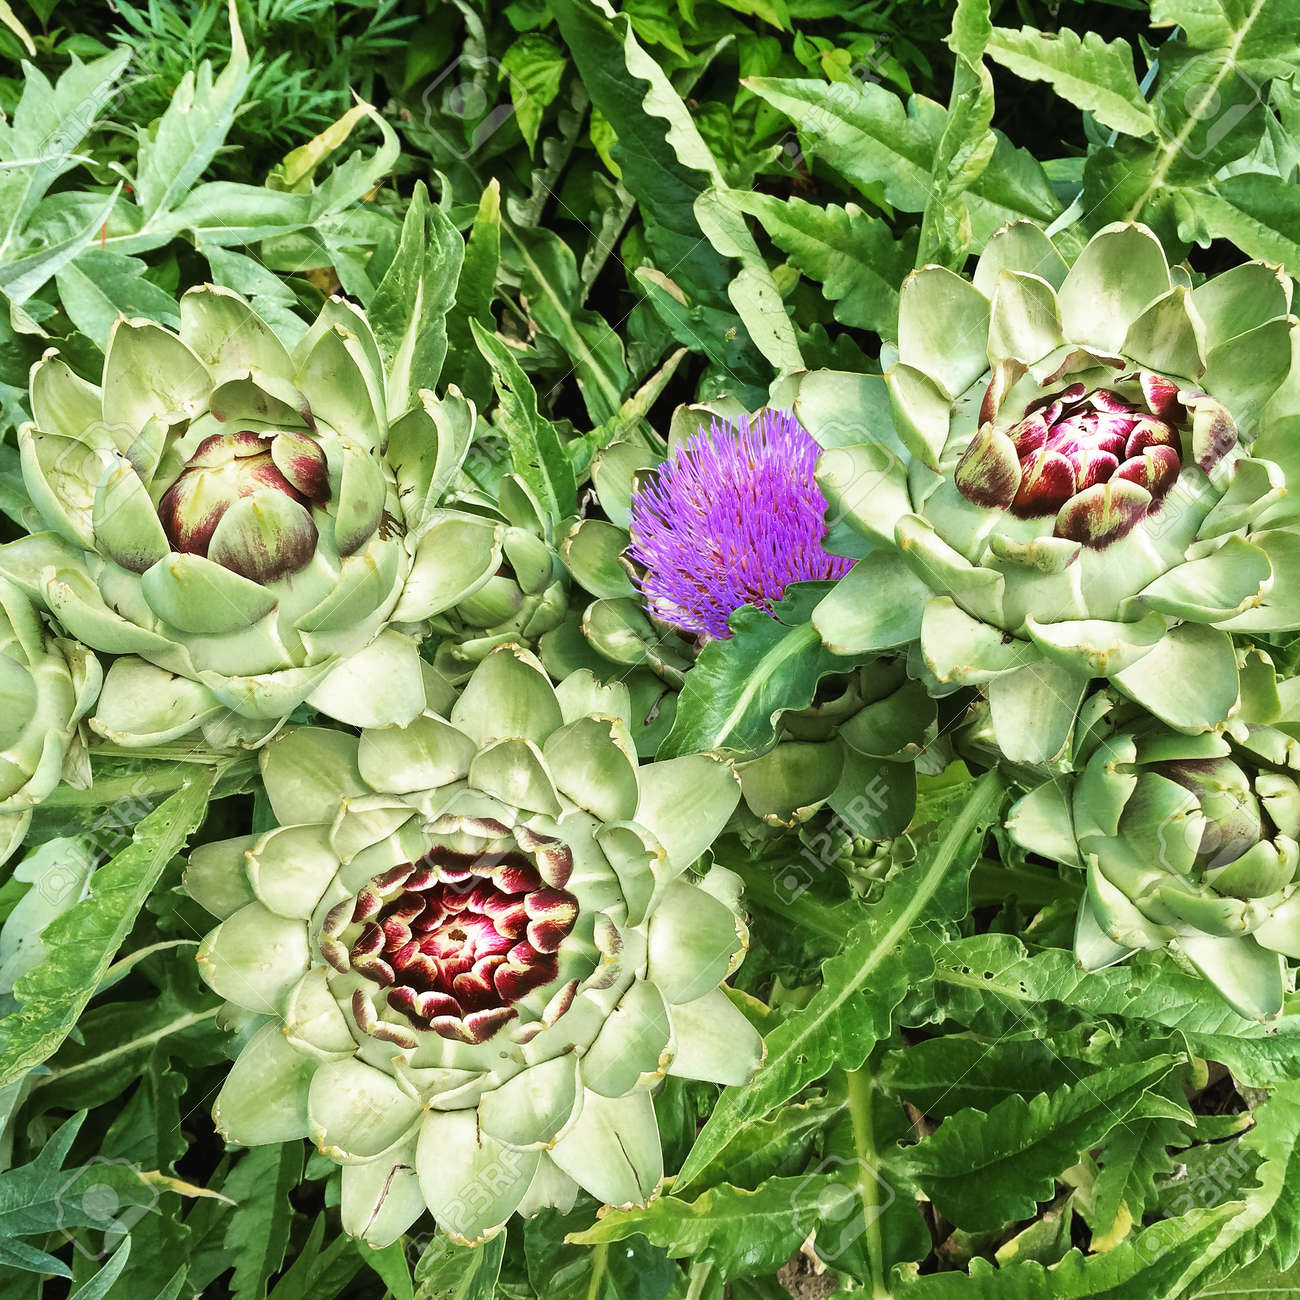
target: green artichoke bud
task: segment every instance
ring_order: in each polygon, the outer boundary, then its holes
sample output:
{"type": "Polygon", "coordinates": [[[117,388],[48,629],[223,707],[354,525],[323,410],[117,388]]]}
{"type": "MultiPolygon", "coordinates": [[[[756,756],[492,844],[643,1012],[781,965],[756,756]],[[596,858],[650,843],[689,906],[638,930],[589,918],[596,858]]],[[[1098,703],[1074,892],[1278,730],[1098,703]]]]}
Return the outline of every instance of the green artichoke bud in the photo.
{"type": "Polygon", "coordinates": [[[1062,752],[1091,679],[1103,678],[1177,730],[1202,731],[1222,724],[1239,693],[1231,630],[1267,631],[1300,627],[1300,542],[1297,500],[1285,490],[1300,401],[1289,279],[1262,263],[1249,263],[1192,288],[1145,226],[1118,223],[1099,232],[1069,268],[1045,234],[1020,222],[992,237],[970,282],[938,266],[916,271],[901,290],[897,358],[882,377],[815,374],[802,378],[794,408],[825,449],[817,469],[835,521],[831,541],[859,561],[812,617],[826,645],[844,653],[910,646],[915,670],[937,694],[976,684],[987,688],[998,747],[1017,762],[1048,763],[1062,752]]]}
{"type": "Polygon", "coordinates": [[[95,657],[78,643],[49,635],[31,602],[14,584],[0,579],[0,744],[0,862],[6,861],[25,837],[33,810],[64,780],[83,789],[90,784],[88,753],[78,725],[97,699],[102,683],[101,667],[95,657]]]}
{"type": "Polygon", "coordinates": [[[381,351],[362,313],[334,299],[291,348],[237,294],[207,285],[183,296],[178,335],[148,321],[119,320],[109,338],[101,387],[82,381],[52,352],[34,368],[30,385],[34,422],[19,433],[23,476],[36,513],[49,530],[0,548],[0,568],[46,605],[69,631],[93,649],[119,656],[108,671],[93,729],[123,745],[161,744],[202,726],[211,741],[261,742],[302,702],[356,726],[411,721],[426,704],[417,642],[424,620],[487,582],[500,563],[500,532],[491,521],[438,511],[438,496],[457,470],[473,433],[474,411],[453,389],[442,402],[425,392],[413,410],[389,410],[381,351]]]}
{"type": "Polygon", "coordinates": [[[729,1085],[746,1082],[762,1060],[762,1040],[718,985],[740,962],[748,939],[738,913],[738,877],[715,866],[700,880],[686,873],[727,821],[739,797],[731,767],[704,755],[638,767],[629,737],[627,691],[580,673],[554,689],[536,658],[512,645],[488,652],[459,695],[403,725],[351,734],[314,728],[288,728],[261,753],[265,787],[279,825],[268,833],[195,849],[186,880],[191,894],[224,920],[200,947],[200,969],[217,994],[267,1019],[244,1047],[215,1105],[216,1126],[234,1143],[259,1144],[309,1137],[341,1164],[344,1228],[378,1246],[391,1242],[427,1208],[448,1235],[472,1243],[499,1231],[512,1214],[571,1204],[580,1187],[609,1204],[643,1203],[659,1188],[663,1164],[650,1089],[667,1073],[729,1085]]]}
{"type": "Polygon", "coordinates": [[[1076,931],[1076,953],[1085,969],[1096,970],[1124,959],[1136,950],[1168,947],[1212,982],[1224,998],[1244,1016],[1264,1020],[1280,1012],[1285,985],[1285,956],[1300,956],[1300,743],[1277,727],[1249,726],[1243,745],[1218,734],[1186,736],[1149,723],[1097,741],[1078,774],[1050,779],[1020,800],[1013,809],[1007,827],[1022,847],[1087,871],[1087,884],[1076,931]]]}
{"type": "Polygon", "coordinates": [[[534,642],[562,624],[569,610],[569,577],[554,541],[554,522],[523,479],[513,474],[504,474],[492,494],[479,490],[457,492],[453,498],[456,508],[483,516],[499,530],[502,552],[500,568],[486,583],[437,618],[434,631],[440,637],[435,663],[445,677],[461,682],[494,647],[516,641],[534,642]]]}

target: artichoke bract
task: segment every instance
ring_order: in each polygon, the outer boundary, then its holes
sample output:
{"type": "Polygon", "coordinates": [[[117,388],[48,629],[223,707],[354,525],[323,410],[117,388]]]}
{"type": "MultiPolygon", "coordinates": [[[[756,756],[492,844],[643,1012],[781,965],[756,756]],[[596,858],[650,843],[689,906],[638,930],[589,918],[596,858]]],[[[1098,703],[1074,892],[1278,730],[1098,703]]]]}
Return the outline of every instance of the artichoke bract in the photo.
{"type": "Polygon", "coordinates": [[[436,495],[455,472],[472,436],[474,409],[453,390],[441,401],[425,391],[411,410],[390,410],[380,349],[364,315],[339,298],[331,301],[291,348],[236,293],[206,285],[181,298],[179,335],[149,321],[118,319],[107,347],[101,387],[85,382],[52,352],[34,368],[30,383],[34,422],[19,433],[23,476],[36,513],[49,530],[0,548],[0,568],[47,605],[66,629],[92,649],[121,657],[110,666],[93,728],[120,744],[168,742],[201,725],[213,740],[263,741],[303,701],[354,726],[409,721],[425,704],[416,638],[423,620],[488,580],[500,559],[500,531],[488,520],[441,518],[436,495]]]}
{"type": "Polygon", "coordinates": [[[101,668],[95,657],[80,644],[49,634],[32,603],[14,584],[0,579],[0,769],[0,863],[6,860],[22,841],[30,823],[32,811],[64,780],[83,788],[89,784],[89,761],[79,723],[93,705],[103,682],[101,668]]]}
{"type": "Polygon", "coordinates": [[[824,448],[817,475],[831,505],[833,541],[859,561],[812,617],[827,646],[845,653],[910,645],[916,672],[936,694],[984,684],[999,745],[1015,761],[1048,762],[1061,753],[1090,680],[1103,677],[1175,729],[1196,733],[1222,724],[1239,689],[1231,633],[1300,627],[1300,502],[1286,490],[1300,401],[1289,279],[1262,263],[1247,263],[1192,288],[1184,271],[1169,266],[1156,236],[1138,224],[1114,224],[1095,235],[1070,266],[1038,227],[1018,222],[992,237],[970,281],[934,265],[914,272],[902,289],[897,354],[882,378],[805,375],[795,410],[824,448]]]}
{"type": "Polygon", "coordinates": [[[1103,969],[1141,949],[1170,948],[1202,973],[1240,1014],[1263,1020],[1279,1013],[1288,981],[1284,957],[1300,957],[1300,742],[1279,726],[1238,727],[1236,739],[1220,733],[1190,736],[1173,731],[1147,718],[1114,735],[1090,737],[1076,775],[1052,778],[1016,803],[1006,823],[1014,839],[1028,850],[1087,871],[1087,887],[1076,927],[1076,955],[1085,970],[1103,969]]]}
{"type": "Polygon", "coordinates": [[[571,1205],[580,1187],[608,1204],[643,1203],[659,1190],[663,1163],[650,1089],[667,1073],[729,1085],[746,1081],[762,1060],[762,1039],[719,986],[743,957],[748,935],[738,912],[738,877],[716,866],[700,879],[686,873],[722,828],[739,798],[731,767],[703,755],[638,767],[628,732],[628,692],[580,672],[554,689],[536,658],[511,644],[489,652],[454,701],[441,699],[408,725],[351,733],[317,728],[287,728],[261,753],[265,787],[279,826],[265,834],[196,848],[186,877],[190,893],[224,920],[199,949],[200,970],[217,993],[264,1020],[243,1048],[215,1105],[216,1125],[231,1142],[254,1145],[308,1137],[341,1164],[344,1228],[378,1245],[392,1241],[427,1208],[448,1235],[472,1243],[495,1233],[512,1214],[571,1205]]]}

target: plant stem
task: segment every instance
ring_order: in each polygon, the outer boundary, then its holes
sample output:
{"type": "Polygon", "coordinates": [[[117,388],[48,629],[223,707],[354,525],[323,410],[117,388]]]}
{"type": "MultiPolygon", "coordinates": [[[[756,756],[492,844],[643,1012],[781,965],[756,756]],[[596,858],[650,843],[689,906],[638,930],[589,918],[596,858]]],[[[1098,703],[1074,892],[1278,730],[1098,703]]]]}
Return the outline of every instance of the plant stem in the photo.
{"type": "Polygon", "coordinates": [[[885,1207],[880,1204],[880,1186],[876,1172],[879,1163],[875,1140],[872,1110],[872,1079],[869,1067],[865,1066],[846,1074],[849,1113],[858,1163],[857,1188],[866,1227],[866,1241],[865,1246],[870,1294],[878,1300],[887,1300],[890,1294],[885,1278],[884,1250],[880,1219],[885,1207]]]}
{"type": "Polygon", "coordinates": [[[696,1261],[691,1267],[689,1277],[689,1285],[685,1300],[699,1300],[704,1294],[705,1288],[713,1272],[714,1267],[712,1263],[696,1261]]]}
{"type": "Polygon", "coordinates": [[[592,1264],[592,1272],[587,1292],[587,1300],[598,1300],[607,1268],[608,1245],[601,1244],[594,1247],[591,1252],[592,1264]]]}

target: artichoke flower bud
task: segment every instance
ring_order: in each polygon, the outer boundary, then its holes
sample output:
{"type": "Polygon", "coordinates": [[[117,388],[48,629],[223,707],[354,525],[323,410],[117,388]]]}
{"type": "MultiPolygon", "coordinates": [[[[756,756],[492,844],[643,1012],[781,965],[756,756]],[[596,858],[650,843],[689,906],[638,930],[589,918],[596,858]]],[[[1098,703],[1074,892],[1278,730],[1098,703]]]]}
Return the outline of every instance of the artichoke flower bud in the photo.
{"type": "Polygon", "coordinates": [[[287,343],[237,293],[205,285],[182,296],[176,334],[150,321],[118,319],[109,338],[100,385],[84,382],[52,351],[31,371],[32,422],[18,434],[23,476],[33,506],[48,530],[0,547],[0,569],[86,646],[113,656],[90,727],[119,746],[162,746],[200,729],[210,746],[262,745],[301,704],[356,727],[409,723],[428,703],[416,636],[429,620],[489,579],[500,565],[500,537],[494,521],[444,511],[439,506],[473,438],[474,411],[453,389],[441,400],[390,387],[382,348],[363,313],[341,299],[330,300],[307,331],[287,343]]]}
{"type": "MultiPolygon", "coordinates": [[[[1055,518],[1053,535],[1100,549],[1126,534],[1147,514],[1157,509],[1178,478],[1181,462],[1179,434],[1172,425],[1159,418],[1141,401],[1129,401],[1108,387],[1089,390],[1079,382],[1055,397],[1041,398],[1005,435],[987,424],[971,442],[954,469],[954,483],[963,496],[980,507],[1006,509],[1019,519],[1055,518]]],[[[991,382],[983,409],[988,411],[997,397],[996,380],[991,382]]]]}
{"type": "Polygon", "coordinates": [[[1294,774],[1270,768],[1254,749],[1268,749],[1269,727],[1252,726],[1249,749],[1218,734],[1180,735],[1146,722],[1138,730],[1090,740],[1076,773],[1046,781],[1016,803],[1006,825],[1022,847],[1086,871],[1088,888],[1080,905],[1075,946],[1082,967],[1091,971],[1122,960],[1136,950],[1167,948],[1204,975],[1242,1016],[1263,1021],[1279,1014],[1286,985],[1284,957],[1300,958],[1300,787],[1294,774]]]}
{"type": "Polygon", "coordinates": [[[272,582],[306,565],[314,554],[318,535],[310,507],[330,500],[326,458],[319,445],[306,436],[284,433],[267,436],[244,430],[233,434],[214,434],[204,439],[160,500],[158,510],[164,531],[175,552],[202,555],[257,583],[272,582]]]}
{"type": "Polygon", "coordinates": [[[379,1247],[391,1243],[425,1211],[454,1239],[473,1244],[500,1232],[512,1215],[571,1208],[580,1187],[609,1204],[645,1203],[661,1188],[663,1163],[651,1092],[666,1074],[727,1084],[746,1082],[762,1061],[762,1039],[719,986],[743,959],[748,934],[738,910],[739,879],[718,866],[699,878],[688,872],[735,812],[740,790],[732,767],[708,755],[639,765],[629,734],[630,694],[581,672],[555,688],[534,656],[509,643],[485,654],[460,692],[410,723],[352,732],[307,727],[286,729],[262,750],[263,780],[278,825],[265,834],[199,846],[191,855],[185,883],[193,898],[221,919],[197,953],[202,976],[219,995],[269,1020],[245,1042],[213,1109],[218,1129],[244,1145],[311,1139],[340,1165],[343,1228],[379,1247]]]}
{"type": "Polygon", "coordinates": [[[1287,485],[1292,423],[1300,414],[1291,280],[1272,266],[1250,262],[1189,288],[1189,273],[1171,266],[1157,236],[1143,225],[1124,221],[1101,229],[1070,259],[1032,222],[1014,222],[992,234],[969,279],[937,265],[913,271],[900,292],[897,349],[887,349],[881,378],[813,371],[795,380],[797,410],[823,448],[816,476],[837,521],[831,548],[858,560],[811,616],[826,648],[844,655],[909,649],[916,671],[936,696],[978,686],[987,693],[992,738],[1005,759],[1036,766],[1060,761],[1093,682],[1101,678],[1177,732],[1204,733],[1227,723],[1241,688],[1232,633],[1281,632],[1300,628],[1300,520],[1287,485]]]}

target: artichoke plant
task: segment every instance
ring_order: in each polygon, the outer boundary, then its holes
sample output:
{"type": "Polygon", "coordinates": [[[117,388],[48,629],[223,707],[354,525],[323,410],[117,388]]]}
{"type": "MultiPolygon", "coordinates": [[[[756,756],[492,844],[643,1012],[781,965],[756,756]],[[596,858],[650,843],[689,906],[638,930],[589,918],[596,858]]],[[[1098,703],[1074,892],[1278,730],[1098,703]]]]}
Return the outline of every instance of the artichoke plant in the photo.
{"type": "Polygon", "coordinates": [[[201,725],[212,741],[260,742],[303,702],[355,726],[411,720],[425,705],[417,638],[428,617],[488,581],[500,561],[500,529],[490,521],[438,512],[438,494],[455,472],[472,436],[474,410],[453,389],[442,402],[425,392],[409,411],[396,384],[391,396],[379,346],[364,316],[342,299],[333,299],[291,348],[236,293],[206,285],[182,297],[178,335],[152,322],[120,319],[112,330],[99,387],[84,381],[52,352],[34,368],[31,381],[32,422],[19,433],[23,478],[43,531],[0,549],[0,570],[19,582],[86,646],[120,657],[109,667],[93,728],[120,744],[154,744],[177,738],[201,725]]]}
{"type": "Polygon", "coordinates": [[[666,1073],[725,1084],[745,1082],[761,1062],[762,1040],[718,985],[742,959],[747,935],[738,913],[738,877],[716,866],[700,879],[687,873],[729,818],[739,794],[730,766],[703,755],[638,767],[628,732],[628,693],[581,672],[554,689],[536,658],[509,644],[487,653],[458,697],[439,698],[409,724],[350,733],[309,727],[287,729],[261,752],[265,788],[279,825],[265,834],[201,847],[190,858],[187,888],[222,921],[200,947],[200,968],[214,991],[259,1018],[215,1104],[216,1124],[232,1143],[259,1144],[310,1137],[342,1166],[342,1218],[346,1230],[380,1246],[396,1238],[428,1207],[441,1228],[459,1241],[478,1241],[498,1231],[512,1214],[571,1205],[580,1187],[609,1204],[643,1203],[658,1191],[663,1169],[651,1090],[666,1073]]]}
{"type": "Polygon", "coordinates": [[[64,780],[80,788],[89,785],[89,761],[79,723],[96,701],[103,680],[98,660],[80,644],[48,633],[31,601],[12,583],[0,579],[0,690],[5,706],[0,731],[0,864],[23,842],[34,809],[64,780]]]}
{"type": "Polygon", "coordinates": [[[1076,926],[1076,954],[1083,968],[1094,971],[1122,960],[1137,950],[1167,948],[1203,974],[1241,1015],[1263,1020],[1278,1014],[1288,982],[1285,958],[1300,956],[1300,708],[1273,694],[1269,721],[1237,721],[1231,733],[1182,734],[1126,705],[1115,710],[1103,692],[1086,705],[1089,720],[1073,758],[1078,771],[1045,779],[1015,804],[1006,825],[1023,848],[1085,871],[1087,883],[1076,926]]]}
{"type": "Polygon", "coordinates": [[[1169,266],[1157,237],[1139,224],[1115,224],[1097,233],[1070,266],[1037,226],[1017,222],[992,237],[970,281],[935,265],[913,273],[901,292],[897,350],[883,377],[806,376],[795,409],[825,448],[817,475],[831,505],[834,541],[858,562],[813,616],[827,646],[845,653],[910,646],[917,672],[939,694],[985,684],[999,746],[1013,760],[1045,763],[1061,753],[1090,680],[1103,677],[1175,729],[1197,733],[1222,724],[1238,695],[1232,633],[1300,627],[1300,501],[1286,487],[1300,403],[1288,278],[1262,263],[1247,263],[1191,288],[1186,272],[1169,266]]]}

